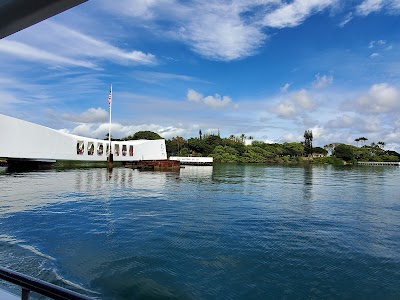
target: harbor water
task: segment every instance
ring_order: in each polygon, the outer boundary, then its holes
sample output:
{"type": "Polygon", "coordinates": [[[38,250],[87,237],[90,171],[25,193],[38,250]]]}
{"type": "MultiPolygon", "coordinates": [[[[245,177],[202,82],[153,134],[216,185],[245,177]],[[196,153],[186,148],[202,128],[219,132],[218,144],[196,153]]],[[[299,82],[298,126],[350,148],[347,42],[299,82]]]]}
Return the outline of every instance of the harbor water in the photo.
{"type": "MultiPolygon", "coordinates": [[[[115,168],[111,173],[102,168],[53,170],[0,174],[0,265],[99,299],[340,299],[400,299],[400,168],[395,166],[325,166],[297,167],[254,165],[218,164],[213,166],[187,167],[177,172],[141,172],[131,169],[115,168]]],[[[0,288],[19,293],[19,288],[1,281],[0,288]]]]}

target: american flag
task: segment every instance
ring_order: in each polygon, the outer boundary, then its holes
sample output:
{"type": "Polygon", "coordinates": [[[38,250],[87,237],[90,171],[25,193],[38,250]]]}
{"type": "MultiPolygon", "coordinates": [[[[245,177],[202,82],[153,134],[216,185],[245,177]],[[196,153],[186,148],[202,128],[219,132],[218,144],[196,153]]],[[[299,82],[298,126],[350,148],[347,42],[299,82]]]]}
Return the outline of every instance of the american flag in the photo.
{"type": "Polygon", "coordinates": [[[112,92],[111,89],[108,97],[108,103],[109,109],[111,107],[112,99],[112,92]]]}

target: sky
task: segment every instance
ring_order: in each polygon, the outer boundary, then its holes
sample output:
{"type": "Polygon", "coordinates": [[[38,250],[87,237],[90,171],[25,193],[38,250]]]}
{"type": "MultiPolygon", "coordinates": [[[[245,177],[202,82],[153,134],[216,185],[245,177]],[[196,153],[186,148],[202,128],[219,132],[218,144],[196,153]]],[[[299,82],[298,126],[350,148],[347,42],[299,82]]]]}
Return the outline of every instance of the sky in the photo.
{"type": "Polygon", "coordinates": [[[107,101],[112,83],[113,90],[111,135],[116,138],[128,136],[140,130],[151,130],[166,138],[181,136],[185,138],[199,136],[199,129],[204,133],[220,133],[222,137],[245,135],[261,141],[282,143],[302,141],[305,130],[312,130],[314,147],[334,143],[344,143],[356,145],[355,138],[366,137],[369,143],[383,141],[386,149],[400,151],[400,0],[228,0],[222,1],[180,0],[90,0],[85,3],[0,40],[0,113],[66,132],[94,138],[104,138],[109,129],[109,109],[107,101]]]}

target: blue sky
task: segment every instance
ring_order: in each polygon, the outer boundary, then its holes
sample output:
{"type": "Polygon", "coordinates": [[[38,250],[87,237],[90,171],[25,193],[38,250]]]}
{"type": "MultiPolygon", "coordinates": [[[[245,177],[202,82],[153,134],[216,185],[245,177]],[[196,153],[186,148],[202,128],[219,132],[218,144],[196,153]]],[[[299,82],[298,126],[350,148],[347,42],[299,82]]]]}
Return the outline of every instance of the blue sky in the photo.
{"type": "Polygon", "coordinates": [[[355,144],[354,139],[363,136],[369,139],[367,143],[385,141],[387,149],[400,149],[400,0],[289,0],[205,1],[149,0],[90,0],[90,1],[8,37],[0,41],[0,113],[41,124],[56,129],[80,135],[103,138],[108,131],[108,109],[107,100],[111,82],[113,86],[113,117],[112,136],[123,137],[140,130],[152,130],[167,138],[179,135],[185,137],[197,136],[200,128],[203,132],[215,132],[219,129],[222,136],[245,134],[266,142],[302,141],[305,129],[313,130],[315,146],[335,142],[355,144]]]}

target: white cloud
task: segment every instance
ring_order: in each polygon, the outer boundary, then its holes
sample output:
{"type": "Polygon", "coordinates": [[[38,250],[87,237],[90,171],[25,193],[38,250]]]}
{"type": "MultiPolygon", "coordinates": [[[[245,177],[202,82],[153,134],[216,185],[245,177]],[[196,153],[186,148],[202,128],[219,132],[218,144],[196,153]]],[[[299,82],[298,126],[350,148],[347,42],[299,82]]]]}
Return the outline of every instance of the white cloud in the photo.
{"type": "Polygon", "coordinates": [[[308,92],[304,89],[302,89],[291,94],[291,99],[294,99],[292,100],[303,109],[305,109],[309,110],[315,108],[316,105],[311,98],[311,97],[308,92]]]}
{"type": "Polygon", "coordinates": [[[221,96],[218,94],[208,96],[204,97],[203,95],[192,89],[188,89],[187,96],[188,101],[197,102],[202,102],[209,106],[216,109],[218,108],[222,108],[228,106],[232,101],[230,97],[228,96],[221,96]]]}
{"type": "Polygon", "coordinates": [[[368,92],[347,104],[345,107],[359,111],[367,113],[395,113],[400,111],[400,93],[399,89],[386,83],[380,83],[378,84],[374,84],[368,91],[368,92]]]}
{"type": "Polygon", "coordinates": [[[291,84],[287,83],[285,85],[280,88],[280,90],[282,93],[286,93],[288,90],[291,84]]]}
{"type": "Polygon", "coordinates": [[[295,0],[290,3],[283,2],[279,8],[267,14],[264,18],[263,22],[265,26],[277,28],[294,27],[300,24],[308,17],[312,14],[322,11],[328,7],[331,6],[337,2],[336,0],[295,0]]]}
{"type": "Polygon", "coordinates": [[[302,116],[304,120],[309,119],[305,117],[306,112],[314,110],[316,107],[316,103],[313,98],[307,90],[301,89],[302,90],[295,91],[287,94],[269,107],[269,111],[275,114],[279,117],[287,119],[296,119],[302,116]]]}
{"type": "Polygon", "coordinates": [[[7,53],[27,60],[34,61],[41,61],[47,63],[55,63],[60,64],[77,66],[89,68],[95,68],[95,64],[87,61],[65,57],[30,46],[23,43],[18,42],[5,39],[1,39],[0,42],[0,52],[7,53]]]}
{"type": "Polygon", "coordinates": [[[195,102],[199,102],[203,99],[203,95],[199,93],[192,89],[188,89],[187,95],[187,99],[190,101],[195,102]]]}
{"type": "Polygon", "coordinates": [[[356,7],[356,10],[359,15],[366,16],[372,13],[382,11],[386,12],[388,14],[394,15],[398,15],[400,12],[400,1],[398,0],[364,0],[363,2],[356,7]]]}
{"type": "Polygon", "coordinates": [[[368,48],[371,49],[378,46],[382,46],[386,45],[387,42],[384,40],[379,40],[375,41],[376,40],[372,41],[369,44],[368,48]]]}
{"type": "Polygon", "coordinates": [[[316,88],[324,88],[332,84],[333,80],[333,76],[331,75],[324,75],[320,76],[320,74],[317,74],[313,83],[313,86],[316,88]]]}
{"type": "Polygon", "coordinates": [[[222,97],[218,94],[213,95],[215,96],[208,96],[203,99],[205,104],[206,104],[214,108],[222,108],[228,106],[231,102],[231,98],[228,96],[222,96],[222,97]]]}
{"type": "Polygon", "coordinates": [[[121,13],[128,16],[140,18],[145,19],[150,19],[154,17],[153,9],[157,2],[164,2],[166,1],[146,0],[136,0],[134,1],[130,0],[108,1],[100,0],[102,1],[98,1],[100,5],[102,5],[104,9],[110,11],[114,11],[117,13],[121,13]]]}
{"type": "Polygon", "coordinates": [[[68,54],[81,56],[94,57],[104,59],[108,59],[122,63],[130,62],[140,64],[155,64],[155,56],[151,54],[147,54],[137,50],[127,51],[114,46],[106,42],[58,24],[53,22],[49,22],[51,32],[55,32],[57,36],[51,36],[55,39],[54,43],[60,44],[64,45],[65,51],[68,54]]]}
{"type": "Polygon", "coordinates": [[[262,32],[260,27],[244,22],[237,11],[228,9],[229,7],[207,3],[208,9],[204,9],[205,4],[201,3],[202,8],[196,6],[185,25],[180,27],[178,37],[190,45],[194,52],[211,59],[216,60],[224,60],[228,61],[243,58],[251,55],[255,53],[257,48],[263,43],[266,37],[262,32]]]}
{"type": "Polygon", "coordinates": [[[98,68],[96,60],[110,60],[120,64],[125,64],[130,63],[147,65],[156,63],[155,55],[135,50],[128,51],[114,46],[107,42],[64,26],[52,21],[47,20],[14,35],[8,39],[4,39],[0,41],[0,51],[28,60],[60,65],[70,65],[91,68],[98,68]]]}
{"type": "Polygon", "coordinates": [[[296,135],[292,133],[287,133],[282,136],[278,138],[276,142],[280,143],[291,142],[298,142],[302,140],[302,137],[300,135],[296,135]]]}
{"type": "Polygon", "coordinates": [[[353,19],[353,13],[351,12],[347,14],[344,19],[339,25],[341,27],[343,27],[353,19]]]}
{"type": "Polygon", "coordinates": [[[400,12],[400,1],[398,0],[392,0],[391,4],[390,5],[390,9],[391,9],[398,12],[399,10],[400,12]]]}
{"type": "Polygon", "coordinates": [[[384,40],[378,40],[376,43],[379,45],[386,45],[386,41],[384,40]]]}
{"type": "Polygon", "coordinates": [[[383,6],[385,1],[383,0],[364,0],[361,4],[356,7],[356,10],[358,14],[363,15],[365,16],[369,14],[380,10],[383,6]]]}
{"type": "MultiPolygon", "coordinates": [[[[164,126],[156,124],[125,125],[118,123],[113,123],[111,127],[111,135],[116,138],[121,138],[126,137],[135,133],[139,131],[152,131],[157,133],[164,138],[168,139],[177,136],[184,136],[196,129],[196,126],[185,126],[182,124],[178,124],[178,126],[164,126]]],[[[103,139],[109,131],[109,123],[104,123],[97,125],[87,123],[89,124],[80,124],[73,129],[71,133],[82,136],[103,139]]],[[[66,129],[62,129],[59,131],[70,133],[70,131],[66,129]]]]}
{"type": "Polygon", "coordinates": [[[315,126],[309,129],[312,131],[313,137],[313,138],[315,141],[319,139],[325,135],[326,134],[326,130],[322,127],[318,126],[315,126]]]}
{"type": "Polygon", "coordinates": [[[328,121],[327,123],[327,127],[332,128],[349,128],[353,126],[356,122],[355,118],[346,114],[345,114],[341,116],[336,118],[336,119],[328,121]]]}
{"type": "Polygon", "coordinates": [[[383,129],[380,122],[378,117],[374,116],[362,117],[357,115],[351,116],[345,114],[340,116],[333,120],[331,120],[326,123],[326,127],[338,130],[343,129],[350,129],[354,132],[359,132],[364,134],[369,133],[382,131],[383,129]]]}
{"type": "Polygon", "coordinates": [[[133,73],[136,80],[140,80],[144,82],[151,83],[158,83],[161,81],[172,80],[193,81],[201,81],[191,76],[177,74],[160,72],[144,71],[137,71],[133,73]]]}
{"type": "Polygon", "coordinates": [[[290,119],[296,117],[298,113],[295,105],[292,103],[288,101],[284,101],[286,102],[281,102],[271,108],[270,111],[274,113],[279,117],[285,118],[289,118],[290,119]]]}
{"type": "Polygon", "coordinates": [[[374,54],[373,52],[370,56],[370,58],[376,58],[380,56],[380,54],[376,52],[374,54]]]}
{"type": "Polygon", "coordinates": [[[107,111],[102,108],[98,107],[100,108],[90,108],[86,111],[78,115],[64,114],[63,113],[60,117],[65,120],[82,123],[99,123],[107,121],[109,114],[107,111]]]}
{"type": "Polygon", "coordinates": [[[298,26],[307,18],[313,14],[320,12],[337,3],[339,0],[295,0],[290,3],[286,3],[280,0],[254,0],[208,1],[206,5],[202,0],[185,1],[163,0],[158,1],[152,0],[123,0],[113,3],[103,0],[103,8],[109,12],[137,19],[136,26],[153,29],[157,34],[177,39],[187,44],[195,52],[211,60],[231,61],[247,57],[254,54],[264,43],[268,37],[263,27],[271,27],[278,28],[298,26]],[[167,21],[171,25],[166,30],[164,25],[167,21]]]}

